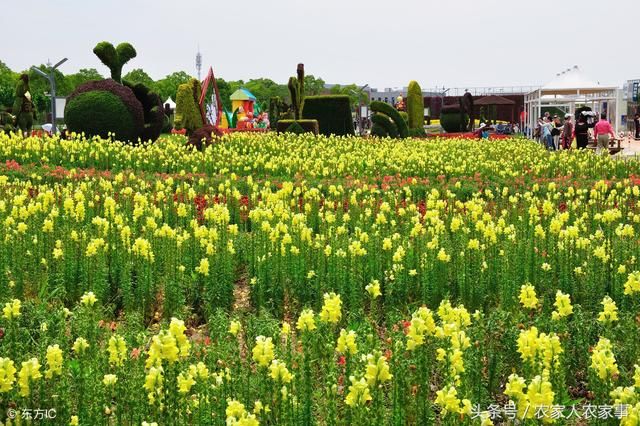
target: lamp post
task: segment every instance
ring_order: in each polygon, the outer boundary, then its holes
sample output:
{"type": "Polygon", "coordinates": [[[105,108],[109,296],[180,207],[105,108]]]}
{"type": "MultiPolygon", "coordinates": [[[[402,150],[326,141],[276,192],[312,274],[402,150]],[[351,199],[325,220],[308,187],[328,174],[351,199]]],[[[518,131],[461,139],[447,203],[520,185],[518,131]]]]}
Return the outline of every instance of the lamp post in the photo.
{"type": "Polygon", "coordinates": [[[51,66],[48,74],[36,67],[32,65],[31,69],[35,72],[48,80],[50,85],[51,104],[52,120],[52,126],[51,133],[57,133],[56,118],[56,90],[55,75],[54,73],[56,69],[69,59],[64,58],[61,60],[52,67],[51,66]]]}

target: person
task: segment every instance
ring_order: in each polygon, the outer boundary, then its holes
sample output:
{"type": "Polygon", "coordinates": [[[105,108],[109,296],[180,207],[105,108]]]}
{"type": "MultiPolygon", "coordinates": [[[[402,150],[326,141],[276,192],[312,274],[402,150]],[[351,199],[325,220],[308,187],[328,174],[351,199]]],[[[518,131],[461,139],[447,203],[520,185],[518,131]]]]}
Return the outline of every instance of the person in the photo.
{"type": "Polygon", "coordinates": [[[553,118],[552,123],[551,133],[553,140],[554,149],[558,151],[560,143],[559,145],[560,138],[562,131],[562,124],[558,116],[554,114],[553,118]]]}
{"type": "Polygon", "coordinates": [[[28,74],[25,73],[21,75],[15,90],[15,99],[13,107],[13,111],[16,117],[16,125],[22,132],[26,136],[33,126],[33,121],[36,116],[35,108],[32,99],[30,91],[28,74]]]}
{"type": "Polygon", "coordinates": [[[640,113],[636,112],[634,116],[634,120],[635,134],[634,138],[637,140],[640,140],[640,113]]]}
{"type": "Polygon", "coordinates": [[[556,150],[553,142],[553,137],[551,133],[553,126],[551,121],[547,115],[542,122],[541,127],[541,137],[544,144],[548,150],[556,150]]]}
{"type": "Polygon", "coordinates": [[[562,149],[570,149],[572,144],[573,136],[573,129],[572,114],[565,114],[565,120],[564,125],[562,131],[561,137],[562,149]]]}
{"type": "Polygon", "coordinates": [[[600,115],[600,119],[594,128],[594,138],[596,141],[596,154],[609,153],[609,143],[610,139],[615,139],[616,136],[611,125],[607,120],[607,116],[605,112],[600,115]]]}
{"type": "Polygon", "coordinates": [[[584,116],[580,115],[574,129],[574,133],[573,135],[576,139],[578,149],[586,149],[589,140],[588,133],[588,124],[584,116]]]}
{"type": "Polygon", "coordinates": [[[541,127],[543,123],[543,118],[539,117],[536,123],[534,130],[533,136],[535,140],[541,143],[545,143],[544,142],[541,138],[541,127]]]}

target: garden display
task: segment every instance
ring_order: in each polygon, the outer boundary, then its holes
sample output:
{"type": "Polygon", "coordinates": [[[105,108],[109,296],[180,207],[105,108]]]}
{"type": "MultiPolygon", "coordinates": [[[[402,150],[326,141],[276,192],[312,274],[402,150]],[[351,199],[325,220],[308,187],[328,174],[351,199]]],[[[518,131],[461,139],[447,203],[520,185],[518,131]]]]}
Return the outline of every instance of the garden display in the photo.
{"type": "MultiPolygon", "coordinates": [[[[338,425],[399,424],[475,425],[508,424],[638,424],[640,413],[640,162],[578,152],[550,153],[537,143],[518,138],[482,142],[459,139],[424,140],[407,137],[408,125],[392,111],[373,101],[378,132],[403,139],[318,136],[311,133],[237,133],[218,137],[218,143],[194,149],[183,135],[172,135],[134,146],[107,136],[71,133],[68,139],[0,134],[0,419],[3,425],[32,424],[25,409],[44,409],[50,425],[338,425]]],[[[77,94],[70,104],[112,105],[127,137],[139,134],[147,106],[137,103],[135,91],[113,79],[77,94]]],[[[407,97],[410,118],[415,112],[412,96],[407,97]]]]}

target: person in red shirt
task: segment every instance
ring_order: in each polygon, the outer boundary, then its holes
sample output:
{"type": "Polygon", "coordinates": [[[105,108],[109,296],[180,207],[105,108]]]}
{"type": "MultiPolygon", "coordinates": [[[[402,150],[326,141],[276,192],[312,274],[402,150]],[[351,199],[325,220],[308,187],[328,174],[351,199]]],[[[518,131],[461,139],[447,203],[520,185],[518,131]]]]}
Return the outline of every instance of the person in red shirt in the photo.
{"type": "Polygon", "coordinates": [[[609,153],[609,145],[610,139],[615,139],[616,136],[611,125],[606,118],[606,113],[602,113],[599,122],[595,125],[594,130],[594,137],[597,143],[596,148],[596,154],[609,153]]]}

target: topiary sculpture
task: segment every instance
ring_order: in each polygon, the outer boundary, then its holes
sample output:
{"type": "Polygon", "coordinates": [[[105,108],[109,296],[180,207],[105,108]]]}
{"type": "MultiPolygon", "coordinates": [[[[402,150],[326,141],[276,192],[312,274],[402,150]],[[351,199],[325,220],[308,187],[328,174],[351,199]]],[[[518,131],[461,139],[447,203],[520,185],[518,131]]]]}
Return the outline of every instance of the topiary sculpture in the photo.
{"type": "Polygon", "coordinates": [[[301,120],[304,101],[304,64],[300,63],[297,67],[297,77],[290,77],[288,84],[291,99],[291,103],[294,114],[294,120],[301,120]]]}
{"type": "Polygon", "coordinates": [[[186,129],[188,135],[200,128],[205,124],[202,115],[198,102],[201,90],[200,82],[196,79],[191,79],[189,82],[182,84],[178,87],[176,99],[176,108],[174,122],[174,127],[179,130],[186,129]]]}
{"type": "Polygon", "coordinates": [[[136,141],[144,129],[144,112],[142,106],[131,89],[118,83],[111,79],[89,82],[78,87],[67,99],[65,110],[65,121],[69,130],[78,133],[84,133],[88,136],[98,136],[106,138],[112,135],[118,140],[131,141],[136,141]]]}
{"type": "Polygon", "coordinates": [[[407,124],[398,111],[387,103],[378,101],[372,101],[369,108],[375,113],[372,118],[373,125],[372,130],[372,134],[378,136],[385,136],[403,138],[407,138],[409,135],[409,130],[407,124]],[[397,134],[393,136],[393,130],[390,131],[386,123],[379,118],[373,118],[377,115],[380,115],[388,121],[391,120],[395,126],[397,134]]]}
{"type": "Polygon", "coordinates": [[[469,119],[468,115],[461,109],[459,104],[452,105],[442,106],[440,118],[440,125],[446,132],[450,133],[463,132],[467,128],[469,119]]]}
{"type": "Polygon", "coordinates": [[[408,86],[407,101],[408,125],[413,134],[424,134],[424,100],[421,88],[416,81],[411,81],[408,86]]]}
{"type": "Polygon", "coordinates": [[[65,117],[68,129],[73,132],[83,132],[88,136],[100,136],[105,138],[111,135],[117,139],[134,143],[141,139],[145,141],[157,139],[161,132],[165,119],[161,101],[158,95],[142,84],[134,84],[121,81],[122,69],[126,63],[136,56],[136,50],[128,43],[121,43],[115,48],[109,42],[102,42],[97,44],[93,51],[98,57],[111,71],[111,79],[87,82],[79,86],[67,99],[65,110],[65,117]]]}
{"type": "Polygon", "coordinates": [[[116,48],[109,42],[104,41],[99,43],[94,47],[93,51],[100,60],[104,64],[110,69],[111,74],[111,78],[117,82],[122,82],[122,69],[125,64],[137,56],[137,52],[130,43],[120,43],[116,48]]]}

